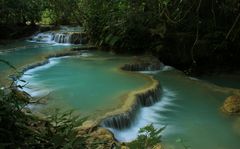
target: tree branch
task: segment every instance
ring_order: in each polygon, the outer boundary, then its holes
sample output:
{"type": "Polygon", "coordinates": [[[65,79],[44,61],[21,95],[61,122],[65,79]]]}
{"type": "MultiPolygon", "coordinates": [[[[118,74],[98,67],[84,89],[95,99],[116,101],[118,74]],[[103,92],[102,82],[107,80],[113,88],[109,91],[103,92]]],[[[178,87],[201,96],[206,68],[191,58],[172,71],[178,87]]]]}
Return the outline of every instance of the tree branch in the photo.
{"type": "Polygon", "coordinates": [[[226,39],[228,39],[233,30],[238,22],[238,21],[240,17],[240,13],[239,13],[234,22],[227,34],[226,37],[226,39]]]}

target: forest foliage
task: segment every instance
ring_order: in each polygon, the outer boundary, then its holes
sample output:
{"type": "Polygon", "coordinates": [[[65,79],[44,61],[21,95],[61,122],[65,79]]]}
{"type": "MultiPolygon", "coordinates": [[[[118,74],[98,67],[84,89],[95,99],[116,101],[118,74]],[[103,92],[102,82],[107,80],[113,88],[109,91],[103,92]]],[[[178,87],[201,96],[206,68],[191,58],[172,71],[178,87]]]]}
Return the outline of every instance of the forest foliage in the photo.
{"type": "Polygon", "coordinates": [[[206,65],[208,60],[210,64],[219,65],[230,65],[238,63],[234,55],[239,55],[240,27],[240,4],[239,0],[180,0],[173,1],[169,0],[100,0],[93,1],[87,0],[51,0],[47,1],[41,0],[0,0],[1,9],[0,14],[1,19],[0,24],[24,24],[27,20],[29,24],[41,23],[58,25],[65,24],[72,24],[84,26],[87,33],[91,39],[92,43],[105,49],[109,49],[119,53],[151,53],[159,57],[163,62],[181,69],[187,67],[198,65],[206,65]]]}

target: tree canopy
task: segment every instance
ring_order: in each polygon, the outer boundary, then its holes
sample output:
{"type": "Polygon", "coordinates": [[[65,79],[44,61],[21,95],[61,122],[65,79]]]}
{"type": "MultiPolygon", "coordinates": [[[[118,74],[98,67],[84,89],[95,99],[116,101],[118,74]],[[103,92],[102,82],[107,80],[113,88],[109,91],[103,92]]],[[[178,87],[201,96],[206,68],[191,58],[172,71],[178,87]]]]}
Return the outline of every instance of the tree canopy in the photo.
{"type": "Polygon", "coordinates": [[[41,0],[1,0],[0,3],[1,8],[0,13],[0,24],[26,24],[27,21],[32,24],[39,23],[59,25],[64,24],[75,24],[83,26],[91,39],[92,43],[101,47],[123,53],[142,53],[147,52],[157,54],[163,61],[176,66],[176,59],[181,66],[187,64],[189,67],[190,63],[203,62],[205,57],[210,57],[216,61],[226,61],[232,58],[229,54],[226,60],[226,55],[221,55],[216,59],[215,55],[224,51],[229,50],[232,55],[239,54],[234,49],[239,48],[240,32],[240,7],[239,0],[175,0],[177,1],[165,0],[98,0],[93,1],[87,0],[51,0],[47,1],[41,0]]]}

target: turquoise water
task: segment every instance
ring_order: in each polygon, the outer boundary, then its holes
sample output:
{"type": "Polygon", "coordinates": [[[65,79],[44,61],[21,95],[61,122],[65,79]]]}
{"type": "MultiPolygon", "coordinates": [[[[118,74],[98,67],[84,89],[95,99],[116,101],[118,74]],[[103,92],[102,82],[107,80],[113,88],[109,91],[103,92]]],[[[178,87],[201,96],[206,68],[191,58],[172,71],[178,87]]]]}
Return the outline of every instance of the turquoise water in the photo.
{"type": "MultiPolygon", "coordinates": [[[[152,75],[159,80],[163,90],[161,101],[150,107],[145,107],[141,109],[136,121],[134,123],[133,127],[121,131],[111,129],[119,141],[128,141],[136,138],[138,129],[145,126],[147,124],[152,123],[157,127],[167,126],[162,135],[163,146],[167,149],[179,149],[184,148],[184,145],[189,146],[193,149],[240,149],[240,122],[236,117],[223,114],[220,110],[222,104],[227,95],[221,92],[216,91],[214,87],[209,87],[205,82],[187,77],[175,70],[170,68],[152,75]]],[[[29,82],[25,90],[35,97],[44,97],[48,98],[47,105],[41,105],[40,109],[60,108],[63,109],[75,109],[84,115],[90,114],[97,116],[109,110],[117,107],[121,104],[123,95],[130,91],[143,87],[148,82],[143,75],[118,71],[117,67],[131,60],[131,58],[115,56],[104,52],[89,52],[81,56],[57,58],[51,58],[49,64],[29,70],[23,75],[23,79],[29,82]]],[[[11,44],[0,46],[0,58],[8,61],[15,66],[19,68],[25,65],[33,63],[50,54],[66,50],[72,47],[72,45],[61,45],[41,43],[32,43],[24,41],[18,41],[11,44]],[[1,50],[7,50],[7,52],[2,52],[1,50]]],[[[4,64],[0,63],[0,72],[1,76],[0,83],[2,84],[4,79],[6,79],[11,69],[4,64]]],[[[238,80],[230,77],[231,86],[240,84],[238,80]]],[[[220,85],[226,86],[224,83],[229,82],[229,78],[220,85]]],[[[219,83],[224,79],[214,79],[219,83]]]]}
{"type": "Polygon", "coordinates": [[[211,75],[205,76],[207,75],[201,76],[199,78],[213,83],[220,86],[224,86],[227,87],[240,89],[240,73],[238,72],[233,72],[235,73],[227,74],[217,74],[211,75]]]}
{"type": "Polygon", "coordinates": [[[112,109],[118,107],[121,103],[120,97],[128,92],[145,86],[148,82],[145,77],[139,74],[130,74],[122,72],[117,70],[117,67],[119,67],[125,63],[127,59],[106,59],[105,57],[91,56],[87,58],[80,56],[71,57],[55,58],[50,59],[50,63],[44,66],[33,69],[26,72],[27,75],[24,75],[22,79],[30,83],[26,87],[26,91],[31,93],[34,96],[43,96],[48,95],[50,100],[48,106],[49,108],[57,106],[67,108],[65,107],[76,109],[81,113],[90,115],[103,113],[106,110],[112,109]]]}
{"type": "MultiPolygon", "coordinates": [[[[0,44],[0,59],[8,61],[10,63],[17,68],[19,68],[25,65],[30,64],[31,64],[42,59],[47,55],[66,50],[74,46],[82,46],[80,45],[61,44],[51,43],[52,44],[46,43],[42,43],[30,42],[26,40],[28,39],[21,39],[23,40],[18,40],[14,41],[4,44],[0,44]]],[[[6,77],[2,77],[10,73],[7,71],[11,71],[8,66],[2,63],[0,63],[0,75],[1,73],[0,83],[1,85],[3,79],[7,79],[6,77]]],[[[71,27],[61,26],[60,30],[58,31],[75,31],[82,30],[82,28],[78,27],[71,27]]]]}
{"type": "Polygon", "coordinates": [[[179,72],[174,70],[160,72],[154,76],[160,81],[164,91],[160,101],[151,107],[142,108],[139,114],[134,126],[125,130],[120,131],[116,130],[112,130],[116,136],[116,138],[122,141],[128,141],[136,138],[138,129],[148,124],[153,123],[155,127],[162,128],[160,127],[166,126],[165,130],[162,133],[162,138],[163,144],[166,149],[184,149],[184,145],[188,146],[192,149],[239,149],[240,145],[240,122],[236,123],[236,117],[231,117],[224,114],[219,110],[224,100],[227,95],[216,91],[201,81],[190,79],[179,72]],[[233,127],[237,125],[237,129],[233,127]]]}
{"type": "Polygon", "coordinates": [[[238,149],[240,146],[240,134],[237,134],[233,128],[234,122],[234,117],[230,117],[223,114],[219,109],[223,103],[226,96],[224,94],[217,92],[210,88],[208,88],[199,81],[190,80],[184,76],[178,74],[180,73],[173,71],[168,72],[164,72],[157,75],[156,74],[156,78],[159,79],[164,87],[174,93],[173,97],[169,97],[172,101],[164,108],[168,110],[155,110],[156,114],[158,115],[157,119],[157,123],[163,125],[167,125],[166,131],[163,139],[166,144],[172,144],[168,147],[173,146],[173,148],[179,148],[182,146],[181,143],[175,143],[178,138],[182,139],[184,143],[194,149],[238,149]]]}
{"type": "MultiPolygon", "coordinates": [[[[14,44],[6,45],[2,45],[1,44],[0,49],[4,50],[0,53],[0,59],[8,61],[10,64],[14,66],[20,70],[20,68],[26,65],[34,63],[43,59],[48,55],[62,51],[63,51],[72,47],[71,45],[66,45],[46,44],[32,43],[25,41],[19,41],[17,42],[12,43],[14,44]]],[[[6,64],[0,63],[0,75],[1,73],[0,83],[1,85],[4,81],[5,80],[9,78],[5,77],[10,73],[14,73],[14,70],[10,68],[6,64]]]]}

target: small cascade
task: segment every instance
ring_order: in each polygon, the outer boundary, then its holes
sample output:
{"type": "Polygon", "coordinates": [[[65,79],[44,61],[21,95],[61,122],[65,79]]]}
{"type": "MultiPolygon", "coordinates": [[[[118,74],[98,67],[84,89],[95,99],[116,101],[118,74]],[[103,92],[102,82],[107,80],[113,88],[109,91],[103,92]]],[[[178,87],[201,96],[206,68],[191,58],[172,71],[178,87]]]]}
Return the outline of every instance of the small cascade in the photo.
{"type": "Polygon", "coordinates": [[[71,43],[69,42],[70,34],[62,33],[61,33],[56,33],[53,37],[54,42],[59,43],[71,43]]]}
{"type": "Polygon", "coordinates": [[[133,120],[136,116],[138,109],[139,111],[140,105],[138,102],[134,104],[128,112],[123,113],[109,117],[103,120],[101,124],[104,127],[119,129],[122,129],[130,127],[133,121],[133,120]]]}
{"type": "Polygon", "coordinates": [[[39,33],[30,38],[29,41],[33,42],[48,43],[52,43],[53,41],[52,42],[54,34],[55,33],[50,32],[46,32],[42,33],[39,33]]]}
{"type": "Polygon", "coordinates": [[[137,95],[137,103],[138,103],[142,106],[147,107],[145,106],[150,106],[157,102],[158,100],[159,102],[160,96],[160,85],[158,85],[156,89],[147,91],[148,92],[137,95]]]}
{"type": "Polygon", "coordinates": [[[143,64],[125,64],[122,68],[123,70],[132,71],[151,71],[160,70],[163,66],[163,64],[162,63],[158,64],[154,64],[154,65],[147,63],[143,64]]]}
{"type": "Polygon", "coordinates": [[[149,90],[143,93],[135,95],[136,100],[135,103],[127,112],[112,116],[107,118],[102,121],[101,125],[104,127],[118,129],[122,129],[130,127],[134,121],[134,120],[136,117],[137,111],[142,107],[150,106],[160,100],[161,88],[159,84],[158,84],[155,89],[149,90]]]}
{"type": "Polygon", "coordinates": [[[164,66],[164,64],[160,62],[157,58],[153,57],[145,57],[147,58],[143,58],[143,60],[140,58],[138,58],[135,60],[136,61],[129,64],[126,64],[122,66],[122,69],[128,71],[154,71],[162,69],[164,66]]]}
{"type": "Polygon", "coordinates": [[[40,33],[35,35],[31,38],[30,39],[31,42],[51,43],[69,44],[86,44],[88,43],[88,39],[86,33],[82,32],[71,32],[61,31],[57,32],[53,31],[52,32],[48,32],[40,33]]]}

